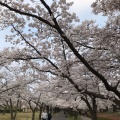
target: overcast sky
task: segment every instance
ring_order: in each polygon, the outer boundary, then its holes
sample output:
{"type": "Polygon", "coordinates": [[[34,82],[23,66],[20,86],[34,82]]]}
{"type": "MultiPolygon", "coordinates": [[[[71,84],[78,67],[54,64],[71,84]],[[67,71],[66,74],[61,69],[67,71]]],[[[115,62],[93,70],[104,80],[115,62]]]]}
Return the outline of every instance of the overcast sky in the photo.
{"type": "MultiPolygon", "coordinates": [[[[92,8],[90,7],[92,3],[93,2],[96,0],[65,0],[68,2],[74,1],[74,3],[72,7],[70,9],[71,12],[75,12],[80,19],[80,23],[85,20],[87,19],[88,20],[92,20],[90,19],[96,20],[97,23],[101,26],[105,24],[106,18],[100,14],[98,15],[94,15],[92,12],[92,8]]],[[[0,45],[0,50],[1,50],[6,47],[10,46],[10,44],[5,42],[4,39],[5,34],[9,33],[9,30],[6,30],[1,32],[0,30],[0,36],[1,40],[0,45]]]]}
{"type": "Polygon", "coordinates": [[[78,15],[76,16],[79,16],[80,20],[81,23],[82,21],[87,19],[88,20],[92,20],[90,19],[96,20],[96,22],[100,25],[104,25],[106,20],[106,17],[105,16],[101,16],[103,15],[101,14],[96,15],[92,13],[92,11],[91,4],[96,0],[66,0],[69,2],[74,1],[74,3],[72,7],[71,6],[70,11],[74,12],[78,15]]]}

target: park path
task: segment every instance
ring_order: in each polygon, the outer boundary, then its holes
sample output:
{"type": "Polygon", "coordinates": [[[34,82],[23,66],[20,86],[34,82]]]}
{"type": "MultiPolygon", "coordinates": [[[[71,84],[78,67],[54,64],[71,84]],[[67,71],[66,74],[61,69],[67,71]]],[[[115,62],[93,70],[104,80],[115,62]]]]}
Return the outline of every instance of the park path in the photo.
{"type": "Polygon", "coordinates": [[[84,116],[81,116],[81,119],[84,120],[90,120],[92,119],[84,116]]]}
{"type": "MultiPolygon", "coordinates": [[[[52,120],[68,120],[67,117],[66,118],[63,112],[63,111],[60,112],[53,116],[52,120]]],[[[82,116],[81,115],[81,119],[84,120],[90,120],[92,119],[82,116]]]]}
{"type": "Polygon", "coordinates": [[[53,116],[52,120],[67,120],[67,119],[64,114],[62,110],[61,112],[60,112],[53,116]]]}

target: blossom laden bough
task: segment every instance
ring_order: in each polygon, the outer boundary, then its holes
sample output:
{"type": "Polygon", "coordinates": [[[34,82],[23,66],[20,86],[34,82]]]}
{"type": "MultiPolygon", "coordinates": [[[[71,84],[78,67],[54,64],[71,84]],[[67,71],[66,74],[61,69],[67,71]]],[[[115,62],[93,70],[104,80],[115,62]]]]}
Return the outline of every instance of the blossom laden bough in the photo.
{"type": "MultiPolygon", "coordinates": [[[[3,29],[9,27],[11,28],[11,35],[6,35],[6,41],[11,42],[16,45],[22,45],[22,48],[17,49],[5,50],[1,53],[2,58],[0,64],[15,61],[22,61],[23,69],[27,70],[30,67],[36,70],[40,73],[39,79],[45,81],[46,77],[48,81],[52,81],[52,79],[62,81],[63,79],[68,80],[70,85],[67,86],[67,82],[65,87],[72,88],[72,91],[76,90],[75,94],[78,92],[82,97],[82,98],[87,104],[87,98],[89,98],[89,102],[93,100],[95,106],[97,98],[107,99],[109,95],[109,97],[115,96],[115,99],[119,100],[120,96],[120,69],[120,61],[118,53],[120,52],[120,42],[119,17],[118,12],[116,13],[116,8],[114,11],[116,14],[110,17],[108,13],[109,11],[113,12],[109,7],[107,9],[108,1],[103,0],[97,1],[92,5],[95,12],[96,13],[102,12],[106,11],[106,15],[108,14],[109,18],[105,26],[100,28],[93,20],[88,21],[88,20],[83,21],[80,25],[74,25],[78,18],[75,13],[70,13],[69,8],[73,3],[68,3],[64,0],[55,1],[49,6],[44,0],[40,0],[40,2],[25,3],[25,1],[13,1],[5,3],[0,0],[0,4],[2,8],[1,17],[2,18],[1,25],[3,29]],[[101,7],[101,4],[107,4],[105,5],[101,7]],[[105,9],[101,8],[105,6],[105,9]]],[[[112,4],[113,0],[110,1],[112,4]]]]}

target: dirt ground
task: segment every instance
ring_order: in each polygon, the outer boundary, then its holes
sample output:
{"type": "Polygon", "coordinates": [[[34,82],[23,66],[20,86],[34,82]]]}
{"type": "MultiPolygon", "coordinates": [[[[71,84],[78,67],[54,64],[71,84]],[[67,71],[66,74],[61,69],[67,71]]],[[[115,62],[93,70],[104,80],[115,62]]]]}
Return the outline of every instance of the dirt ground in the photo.
{"type": "Polygon", "coordinates": [[[110,120],[120,120],[120,113],[100,113],[99,112],[98,117],[104,118],[108,118],[110,120]]]}

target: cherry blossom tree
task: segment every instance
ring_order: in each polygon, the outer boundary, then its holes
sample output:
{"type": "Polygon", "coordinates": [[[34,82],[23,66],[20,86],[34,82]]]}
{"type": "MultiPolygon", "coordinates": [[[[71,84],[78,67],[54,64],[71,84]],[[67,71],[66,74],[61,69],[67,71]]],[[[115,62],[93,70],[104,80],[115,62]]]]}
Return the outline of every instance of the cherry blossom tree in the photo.
{"type": "Polygon", "coordinates": [[[37,101],[34,99],[34,96],[30,91],[26,90],[24,96],[22,93],[21,97],[28,105],[32,112],[32,120],[36,119],[35,118],[35,114],[37,107],[38,106],[34,103],[37,102],[38,103],[39,102],[39,98],[37,101]],[[34,101],[36,102],[33,102],[34,101]]]}
{"type": "MultiPolygon", "coordinates": [[[[119,81],[120,80],[116,81],[115,86],[111,86],[110,82],[108,82],[112,80],[108,77],[111,77],[114,79],[112,76],[105,75],[108,73],[109,75],[109,72],[101,72],[103,71],[101,67],[106,65],[110,71],[111,73],[111,67],[115,64],[114,60],[119,61],[113,57],[112,60],[110,59],[113,54],[113,52],[111,46],[107,44],[108,46],[101,44],[102,40],[107,39],[111,38],[111,36],[108,37],[108,34],[114,33],[115,35],[119,34],[118,30],[114,31],[109,28],[105,27],[101,29],[97,27],[99,26],[94,25],[94,21],[86,21],[82,23],[82,25],[75,27],[73,27],[72,22],[74,21],[78,21],[78,19],[75,14],[75,13],[72,14],[68,12],[69,7],[73,4],[72,3],[68,3],[67,4],[65,0],[61,0],[57,2],[55,1],[50,5],[49,5],[43,0],[41,0],[39,4],[37,3],[36,2],[32,8],[32,4],[36,1],[31,1],[31,4],[25,3],[23,2],[25,1],[16,1],[18,2],[13,1],[9,2],[9,1],[0,2],[2,8],[3,5],[4,7],[5,8],[1,9],[1,15],[2,19],[1,24],[3,20],[4,21],[4,25],[2,24],[2,29],[6,27],[12,26],[12,32],[16,32],[16,33],[10,36],[6,36],[6,40],[16,44],[20,43],[28,46],[28,48],[26,47],[22,49],[22,51],[26,50],[26,53],[18,53],[16,52],[13,56],[14,59],[19,59],[19,58],[24,60],[29,59],[37,59],[38,57],[41,59],[45,59],[42,61],[45,61],[52,65],[55,69],[59,71],[63,69],[58,67],[59,63],[59,57],[56,57],[63,53],[59,53],[62,45],[66,50],[66,54],[68,52],[73,55],[71,55],[72,59],[75,58],[81,65],[81,63],[100,80],[103,82],[107,90],[110,91],[114,92],[120,98],[120,94],[118,89],[119,85],[119,81]],[[57,63],[58,65],[56,66],[51,59],[54,59],[57,63]],[[36,52],[33,57],[31,54],[33,50],[36,52]],[[93,62],[92,56],[96,56],[95,60],[94,61],[96,62],[93,62]],[[16,55],[19,55],[22,54],[21,58],[16,55]],[[12,18],[8,20],[5,19],[9,17],[9,18],[12,18]],[[41,10],[41,13],[37,12],[41,10]],[[20,14],[20,17],[16,16],[20,14]],[[39,45],[43,45],[40,48],[39,45]],[[102,62],[103,60],[105,61],[106,59],[106,62],[102,62]],[[50,55],[50,50],[52,54],[50,55]],[[34,32],[31,30],[34,29],[34,32]],[[98,37],[101,36],[101,39],[98,37]],[[98,66],[98,65],[102,65],[103,66],[98,66]],[[49,49],[49,51],[47,50],[45,49],[49,49]],[[98,41],[95,40],[98,39],[98,41]],[[50,56],[48,57],[49,54],[50,56]],[[107,34],[107,38],[106,37],[107,34]]],[[[67,56],[67,62],[71,60],[67,56]]],[[[116,48],[118,44],[111,43],[114,44],[116,48]]],[[[116,40],[117,42],[119,38],[117,36],[116,40]]],[[[64,70],[65,72],[65,68],[63,66],[64,70]]],[[[115,53],[115,57],[117,57],[116,55],[115,53]]],[[[112,73],[110,74],[114,74],[116,73],[112,73]]],[[[93,6],[95,7],[94,3],[93,6]]],[[[62,57],[61,62],[63,59],[62,57]]]]}
{"type": "MultiPolygon", "coordinates": [[[[106,104],[106,108],[108,107],[109,109],[113,105],[115,104],[119,106],[119,101],[120,100],[116,100],[116,98],[119,99],[112,93],[107,91],[103,85],[102,84],[100,85],[98,80],[93,76],[89,76],[86,71],[86,75],[85,77],[85,73],[83,77],[81,73],[82,73],[82,71],[81,69],[79,74],[74,74],[79,78],[81,75],[81,82],[77,81],[76,82],[74,78],[74,80],[78,87],[81,91],[77,92],[75,88],[70,85],[72,84],[64,79],[60,78],[53,78],[56,80],[52,83],[56,83],[55,84],[53,87],[53,91],[57,91],[58,93],[55,95],[58,95],[56,98],[59,96],[62,96],[59,98],[61,98],[68,101],[68,100],[72,103],[69,107],[71,106],[72,108],[77,109],[81,109],[81,106],[78,104],[82,102],[80,101],[83,100],[86,104],[88,109],[89,109],[92,119],[97,119],[97,112],[104,104],[104,103],[106,104]],[[106,102],[106,101],[110,101],[108,105],[106,102]],[[55,81],[57,81],[58,80],[57,84],[55,81]],[[101,101],[101,104],[98,102],[101,101]],[[60,92],[58,92],[59,90],[60,92]],[[117,101],[118,103],[116,103],[117,101]],[[61,79],[63,80],[60,80],[61,79]]],[[[74,72],[75,71],[71,72],[74,73],[74,72]]],[[[52,77],[52,79],[51,82],[53,79],[52,77]]],[[[104,107],[103,109],[105,109],[104,107]]]]}
{"type": "Polygon", "coordinates": [[[0,99],[1,98],[0,100],[3,105],[7,107],[10,112],[11,118],[11,120],[15,120],[16,118],[17,112],[20,107],[21,103],[20,104],[21,100],[21,94],[25,93],[24,92],[24,90],[28,85],[29,84],[30,84],[36,81],[36,77],[38,79],[36,74],[32,74],[35,72],[29,70],[27,71],[22,70],[24,69],[20,69],[20,64],[18,67],[18,63],[13,62],[11,65],[7,65],[7,64],[1,68],[0,72],[1,78],[0,77],[1,83],[0,99]]]}
{"type": "Polygon", "coordinates": [[[119,12],[120,9],[119,4],[120,6],[120,1],[119,0],[113,1],[115,0],[96,0],[92,5],[93,9],[94,7],[93,11],[96,15],[97,14],[101,12],[105,14],[103,15],[111,14],[115,12],[119,12]]]}
{"type": "Polygon", "coordinates": [[[0,100],[3,105],[7,107],[6,108],[10,111],[11,120],[15,120],[17,114],[18,106],[19,108],[20,98],[20,93],[18,87],[10,89],[9,91],[8,88],[10,85],[11,87],[13,80],[15,82],[13,79],[13,75],[10,75],[10,73],[8,73],[8,69],[6,74],[4,70],[4,75],[5,75],[3,80],[2,78],[2,84],[3,82],[2,87],[2,89],[7,89],[5,93],[4,91],[1,95],[0,93],[0,100]]]}
{"type": "Polygon", "coordinates": [[[11,28],[11,35],[6,35],[6,41],[10,42],[16,45],[21,45],[21,48],[16,48],[6,49],[0,53],[1,58],[0,62],[2,66],[13,61],[22,61],[23,69],[27,69],[31,67],[38,70],[41,74],[39,76],[41,80],[49,80],[49,77],[53,76],[57,76],[59,80],[65,79],[69,81],[72,87],[73,87],[80,93],[87,95],[93,96],[93,98],[105,98],[106,94],[103,94],[98,90],[101,85],[105,89],[106,93],[113,94],[118,101],[120,98],[120,82],[119,65],[120,61],[119,57],[120,47],[119,37],[120,33],[119,14],[119,8],[120,4],[119,0],[114,1],[102,0],[97,1],[92,4],[94,14],[97,13],[104,12],[106,16],[107,14],[109,19],[106,23],[106,25],[101,28],[92,20],[88,21],[88,20],[83,21],[80,25],[75,25],[74,22],[79,22],[79,20],[75,13],[69,13],[69,7],[74,3],[66,3],[66,0],[53,1],[49,4],[43,0],[41,0],[38,2],[31,0],[27,3],[23,0],[14,1],[16,0],[8,1],[0,1],[1,9],[1,22],[1,29],[11,28]],[[113,1],[115,3],[112,5],[113,1]],[[112,14],[112,16],[109,15],[112,14]]]}

